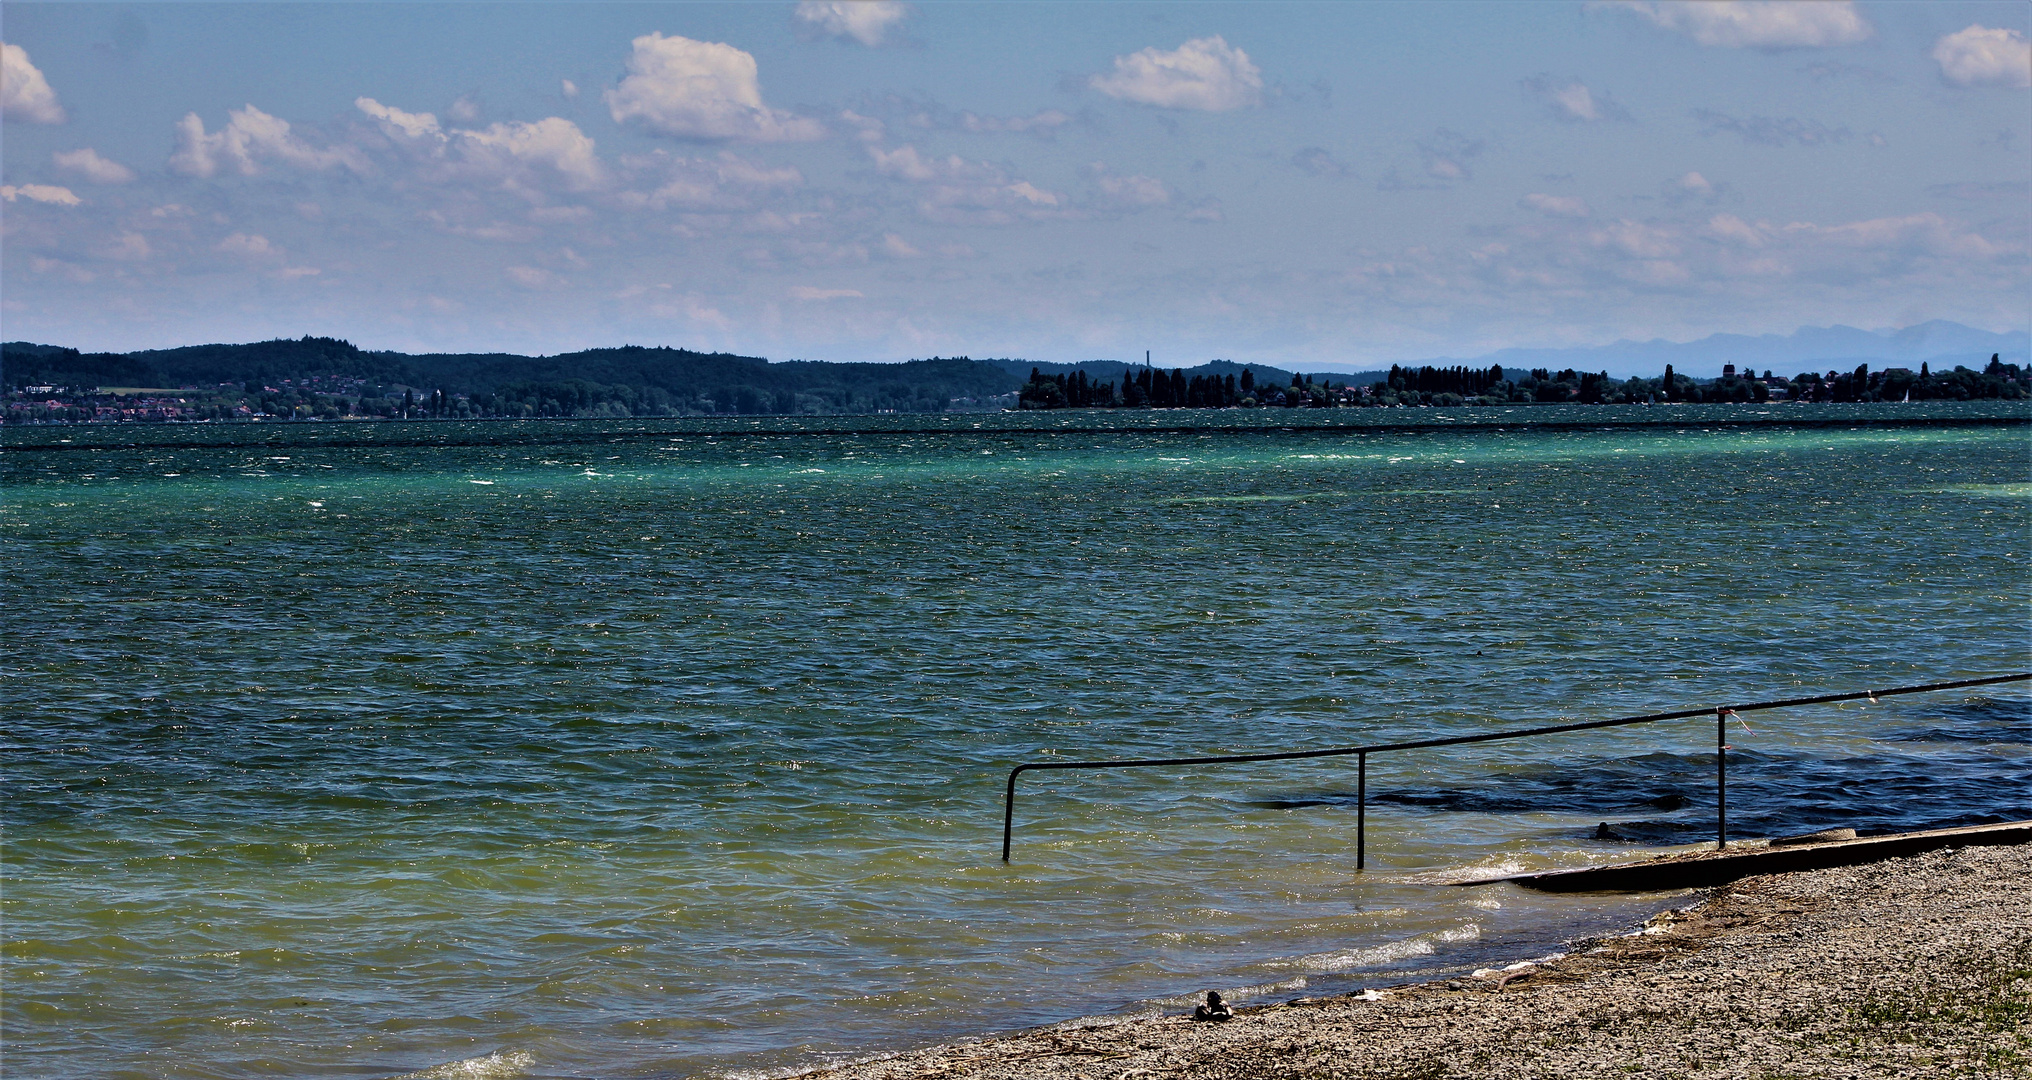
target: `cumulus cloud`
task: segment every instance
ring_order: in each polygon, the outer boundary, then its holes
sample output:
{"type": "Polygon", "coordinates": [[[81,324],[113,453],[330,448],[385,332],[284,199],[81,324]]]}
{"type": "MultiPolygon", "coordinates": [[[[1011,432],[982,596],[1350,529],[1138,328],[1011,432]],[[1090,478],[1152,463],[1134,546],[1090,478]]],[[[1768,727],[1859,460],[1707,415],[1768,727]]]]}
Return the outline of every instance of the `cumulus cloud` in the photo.
{"type": "Polygon", "coordinates": [[[1791,145],[1806,146],[1821,146],[1844,142],[1853,137],[1853,132],[1847,127],[1830,127],[1819,121],[1790,117],[1735,117],[1708,109],[1699,109],[1692,114],[1705,125],[1703,134],[1726,132],[1737,135],[1749,143],[1778,147],[1791,145]]]}
{"type": "Polygon", "coordinates": [[[57,167],[80,174],[92,181],[100,183],[127,183],[136,179],[136,174],[126,166],[103,157],[92,148],[82,148],[74,151],[53,153],[53,161],[57,167]]]}
{"type": "Polygon", "coordinates": [[[1553,195],[1541,193],[1530,193],[1519,200],[1519,207],[1535,210],[1552,217],[1577,218],[1589,217],[1591,212],[1585,201],[1578,197],[1553,195]]]}
{"type": "Polygon", "coordinates": [[[1214,111],[1226,111],[1261,104],[1263,83],[1260,71],[1243,50],[1229,46],[1221,36],[1193,39],[1168,53],[1153,47],[1115,58],[1113,72],[1088,78],[1088,85],[1109,97],[1166,108],[1214,111]]]}
{"type": "Polygon", "coordinates": [[[8,185],[0,186],[0,200],[13,203],[22,197],[35,202],[67,206],[78,206],[83,201],[68,188],[52,185],[28,184],[19,186],[8,185]]]}
{"type": "Polygon", "coordinates": [[[568,78],[560,79],[560,94],[568,100],[575,100],[579,95],[579,88],[574,81],[568,78]]]}
{"type": "Polygon", "coordinates": [[[67,114],[41,71],[33,65],[25,49],[17,45],[0,43],[0,115],[6,119],[41,124],[61,124],[67,119],[67,114]]]}
{"type": "Polygon", "coordinates": [[[497,175],[505,188],[528,189],[532,172],[545,181],[559,181],[567,190],[584,191],[602,186],[605,172],[595,150],[594,141],[569,120],[553,117],[534,122],[495,123],[484,130],[460,130],[453,132],[468,163],[497,175]]]}
{"type": "Polygon", "coordinates": [[[388,133],[412,140],[431,139],[442,139],[444,134],[434,114],[409,112],[383,104],[372,98],[363,96],[355,99],[355,105],[362,113],[381,121],[388,133]]]}
{"type": "Polygon", "coordinates": [[[1522,86],[1528,95],[1543,102],[1552,116],[1565,122],[1588,123],[1610,120],[1631,120],[1630,114],[1623,107],[1605,94],[1599,95],[1577,79],[1558,80],[1549,75],[1542,74],[1523,81],[1522,86]]]}
{"type": "Polygon", "coordinates": [[[1871,37],[1875,29],[1848,0],[1627,0],[1609,5],[1632,10],[1662,28],[1682,34],[1707,46],[1772,49],[1831,47],[1858,43],[1871,37]]]}
{"type": "Polygon", "coordinates": [[[251,104],[229,112],[229,123],[217,132],[208,134],[196,112],[188,113],[177,125],[178,147],[167,162],[172,171],[200,178],[212,177],[223,167],[229,167],[244,176],[260,173],[262,161],[275,161],[315,172],[342,166],[361,173],[369,169],[359,150],[346,145],[319,150],[292,133],[290,123],[263,112],[251,104]]]}
{"type": "Polygon", "coordinates": [[[362,96],[354,104],[362,112],[380,122],[382,130],[391,140],[441,167],[441,178],[461,178],[493,185],[528,197],[553,187],[580,193],[605,187],[608,178],[593,141],[573,122],[556,116],[533,122],[499,122],[482,129],[443,129],[433,114],[409,112],[362,96]]]}
{"type": "Polygon", "coordinates": [[[795,10],[795,17],[806,32],[821,36],[852,40],[869,47],[882,46],[891,28],[902,22],[910,12],[909,6],[896,0],[801,0],[795,10]]]}
{"type": "Polygon", "coordinates": [[[1961,86],[1985,86],[2024,87],[2032,86],[2032,43],[2014,29],[1989,29],[1973,23],[1964,30],[1939,38],[1931,53],[1946,80],[1961,86]]]}
{"type": "Polygon", "coordinates": [[[627,66],[630,74],[604,96],[615,122],[638,121],[652,131],[682,138],[763,142],[809,140],[824,134],[818,122],[765,106],[760,92],[754,56],[727,44],[703,42],[658,32],[636,38],[627,66]]]}

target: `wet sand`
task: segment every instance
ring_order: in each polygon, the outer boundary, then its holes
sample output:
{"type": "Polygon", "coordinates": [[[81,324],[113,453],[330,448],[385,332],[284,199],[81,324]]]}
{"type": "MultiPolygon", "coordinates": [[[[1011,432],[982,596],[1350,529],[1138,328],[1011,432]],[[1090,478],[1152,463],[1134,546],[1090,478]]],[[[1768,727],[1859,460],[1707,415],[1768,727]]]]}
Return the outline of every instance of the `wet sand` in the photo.
{"type": "Polygon", "coordinates": [[[828,1080],[1248,1078],[1647,1077],[2032,1077],[2032,845],[1964,848],[1865,865],[1747,878],[1681,901],[1630,935],[1574,942],[1565,957],[1443,981],[1240,1009],[1230,1023],[1196,1023],[1184,1016],[1074,1022],[983,1042],[945,1045],[803,1074],[828,1080]]]}

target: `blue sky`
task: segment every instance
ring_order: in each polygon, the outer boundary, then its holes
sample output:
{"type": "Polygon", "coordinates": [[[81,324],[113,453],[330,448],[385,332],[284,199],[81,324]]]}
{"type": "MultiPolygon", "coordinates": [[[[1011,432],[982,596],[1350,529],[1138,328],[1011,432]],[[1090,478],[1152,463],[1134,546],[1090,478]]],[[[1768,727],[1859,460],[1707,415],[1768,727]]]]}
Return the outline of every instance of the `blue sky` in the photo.
{"type": "Polygon", "coordinates": [[[0,282],[6,337],[113,350],[327,333],[378,349],[543,352],[626,343],[725,349],[777,359],[880,360],[959,354],[1057,361],[1130,357],[1358,366],[1520,347],[1789,331],[1802,325],[1902,326],[1938,317],[2003,331],[2032,323],[2032,68],[2024,3],[842,4],[6,4],[0,282]]]}

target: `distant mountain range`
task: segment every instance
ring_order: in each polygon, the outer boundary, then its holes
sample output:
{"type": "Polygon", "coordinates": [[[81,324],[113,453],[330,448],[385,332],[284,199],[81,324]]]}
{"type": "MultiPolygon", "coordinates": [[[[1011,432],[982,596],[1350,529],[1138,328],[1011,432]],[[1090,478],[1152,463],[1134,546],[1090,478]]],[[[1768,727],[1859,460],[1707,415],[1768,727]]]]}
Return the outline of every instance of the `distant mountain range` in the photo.
{"type": "Polygon", "coordinates": [[[1442,358],[1406,362],[1403,366],[1536,368],[1605,371],[1618,376],[1658,374],[1668,362],[1681,374],[1702,378],[1717,377],[1726,363],[1789,375],[1805,371],[1845,370],[1866,362],[1875,367],[1961,364],[1980,370],[1994,353],[2007,363],[2026,363],[2032,350],[2032,336],[2021,330],[1997,334],[1941,319],[1899,329],[1866,330],[1848,326],[1804,327],[1789,335],[1716,334],[1691,342],[1621,340],[1607,345],[1560,348],[1509,348],[1470,359],[1442,358]]]}

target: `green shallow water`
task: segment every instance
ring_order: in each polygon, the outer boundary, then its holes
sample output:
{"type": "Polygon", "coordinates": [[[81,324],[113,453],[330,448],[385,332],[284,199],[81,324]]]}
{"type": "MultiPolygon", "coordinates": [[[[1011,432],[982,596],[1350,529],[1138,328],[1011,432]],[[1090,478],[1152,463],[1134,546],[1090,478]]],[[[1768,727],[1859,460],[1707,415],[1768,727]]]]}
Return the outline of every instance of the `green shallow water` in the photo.
{"type": "MultiPolygon", "coordinates": [[[[10,429],[5,458],[8,593],[4,1063],[10,1076],[392,1076],[464,1062],[460,1075],[633,1077],[755,1072],[1099,1012],[1169,1008],[1208,986],[1262,998],[1347,989],[1540,952],[1658,905],[1433,885],[1454,875],[1617,859],[1631,844],[1591,839],[1601,820],[1650,844],[1697,843],[1712,827],[1712,729],[1696,722],[1372,761],[1369,874],[1353,873],[1350,762],[1026,776],[1013,864],[997,861],[1003,776],[1017,761],[1302,749],[2027,669],[2032,433],[2018,412],[1935,408],[1398,410],[1332,415],[1171,413],[858,420],[10,429]]],[[[1744,835],[2032,818],[2023,693],[1933,695],[1757,716],[1733,741],[1730,818],[1744,835]]]]}

